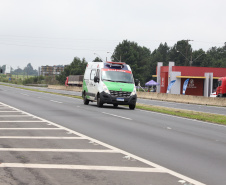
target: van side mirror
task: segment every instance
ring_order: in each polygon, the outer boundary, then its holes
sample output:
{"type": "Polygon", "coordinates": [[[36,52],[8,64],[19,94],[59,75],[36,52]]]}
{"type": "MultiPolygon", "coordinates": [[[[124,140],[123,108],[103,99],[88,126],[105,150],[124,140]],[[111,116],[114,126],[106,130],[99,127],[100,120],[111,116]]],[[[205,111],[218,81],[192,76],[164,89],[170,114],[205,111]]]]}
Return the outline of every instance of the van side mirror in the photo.
{"type": "Polygon", "coordinates": [[[99,77],[95,76],[94,78],[94,82],[97,83],[99,83],[99,77]]]}
{"type": "Polygon", "coordinates": [[[139,80],[137,79],[135,79],[135,86],[138,86],[139,82],[139,80]]]}

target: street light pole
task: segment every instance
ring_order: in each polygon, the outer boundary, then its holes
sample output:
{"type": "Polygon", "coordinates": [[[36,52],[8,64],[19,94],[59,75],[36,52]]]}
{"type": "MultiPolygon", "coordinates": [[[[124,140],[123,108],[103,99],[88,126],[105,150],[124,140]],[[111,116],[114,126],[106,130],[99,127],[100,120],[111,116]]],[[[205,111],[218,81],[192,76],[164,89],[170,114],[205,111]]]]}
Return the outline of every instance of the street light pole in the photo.
{"type": "MultiPolygon", "coordinates": [[[[114,56],[114,57],[119,63],[119,60],[114,56]]],[[[110,52],[106,52],[112,54],[112,56],[113,56],[115,52],[113,54],[110,52]]],[[[121,56],[120,57],[121,59],[121,56]]],[[[121,61],[121,60],[120,59],[120,61],[121,61]]]]}
{"type": "Polygon", "coordinates": [[[178,50],[176,51],[178,52],[185,57],[186,61],[187,59],[189,63],[191,61],[182,53],[178,50]]]}
{"type": "Polygon", "coordinates": [[[187,39],[186,54],[186,58],[187,58],[188,46],[189,41],[193,41],[195,40],[191,40],[187,39]]]}
{"type": "Polygon", "coordinates": [[[103,63],[105,61],[100,57],[101,56],[96,53],[93,54],[96,55],[102,60],[103,63]]]}
{"type": "Polygon", "coordinates": [[[177,52],[178,52],[185,57],[185,59],[189,61],[191,67],[192,65],[192,63],[198,59],[198,58],[204,54],[206,53],[203,53],[197,57],[193,60],[192,59],[192,53],[191,56],[191,60],[190,60],[183,55],[183,53],[181,53],[178,49],[177,52]]]}
{"type": "Polygon", "coordinates": [[[192,62],[193,62],[198,59],[198,58],[204,54],[206,53],[202,53],[202,54],[195,58],[192,62]]]}

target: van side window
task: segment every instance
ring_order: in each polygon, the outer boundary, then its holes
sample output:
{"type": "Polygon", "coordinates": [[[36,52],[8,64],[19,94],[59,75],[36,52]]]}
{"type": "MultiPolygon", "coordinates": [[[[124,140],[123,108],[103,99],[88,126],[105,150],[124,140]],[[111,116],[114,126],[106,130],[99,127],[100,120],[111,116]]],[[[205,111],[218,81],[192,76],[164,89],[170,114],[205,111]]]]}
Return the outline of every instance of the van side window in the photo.
{"type": "Polygon", "coordinates": [[[92,80],[94,80],[94,78],[96,75],[96,70],[94,68],[92,71],[91,69],[90,78],[92,80]]]}
{"type": "Polygon", "coordinates": [[[100,77],[100,69],[97,69],[96,77],[97,76],[99,79],[100,77]]]}

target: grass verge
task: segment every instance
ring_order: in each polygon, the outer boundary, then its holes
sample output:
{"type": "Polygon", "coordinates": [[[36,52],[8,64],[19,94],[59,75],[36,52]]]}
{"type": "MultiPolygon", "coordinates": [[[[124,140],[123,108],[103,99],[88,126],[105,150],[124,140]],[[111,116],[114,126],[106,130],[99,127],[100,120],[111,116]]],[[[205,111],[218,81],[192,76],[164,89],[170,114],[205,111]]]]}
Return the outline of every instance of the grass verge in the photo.
{"type": "MultiPolygon", "coordinates": [[[[182,117],[203,121],[220,124],[225,125],[226,125],[226,116],[217,114],[214,114],[201,112],[186,110],[171,108],[164,107],[158,106],[147,105],[138,103],[136,105],[137,110],[138,109],[139,109],[156,112],[182,117]]],[[[14,87],[16,88],[38,92],[40,92],[52,94],[65,96],[75,98],[82,99],[82,97],[81,96],[69,95],[58,93],[51,92],[38,90],[39,89],[33,89],[21,87],[14,87]]],[[[13,87],[15,86],[13,86],[4,84],[0,84],[1,85],[13,87]]]]}
{"type": "Polygon", "coordinates": [[[194,111],[171,108],[156,106],[141,104],[138,103],[136,106],[136,108],[144,110],[152,111],[161,113],[166,114],[182,117],[203,121],[220,124],[226,125],[226,116],[222,115],[216,114],[207,113],[194,111]]]}

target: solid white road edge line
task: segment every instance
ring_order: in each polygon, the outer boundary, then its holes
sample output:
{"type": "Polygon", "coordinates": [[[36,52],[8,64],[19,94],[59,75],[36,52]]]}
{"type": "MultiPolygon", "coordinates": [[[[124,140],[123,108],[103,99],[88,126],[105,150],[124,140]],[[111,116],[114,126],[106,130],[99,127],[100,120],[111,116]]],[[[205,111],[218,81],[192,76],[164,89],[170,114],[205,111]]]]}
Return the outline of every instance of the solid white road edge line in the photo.
{"type": "Polygon", "coordinates": [[[81,137],[86,138],[86,139],[94,142],[100,145],[105,146],[105,147],[119,152],[120,153],[124,154],[126,156],[130,156],[130,157],[142,162],[151,166],[156,167],[154,168],[164,169],[165,172],[173,175],[174,176],[187,181],[193,184],[200,185],[204,185],[204,184],[200,182],[183,175],[166,168],[152,162],[137,156],[125,151],[112,146],[100,141],[87,136],[70,129],[67,128],[52,122],[31,114],[13,107],[8,105],[1,102],[0,102],[1,104],[6,106],[10,108],[14,108],[14,109],[24,113],[25,114],[32,116],[43,121],[60,128],[64,128],[67,131],[75,134],[81,137]]]}

